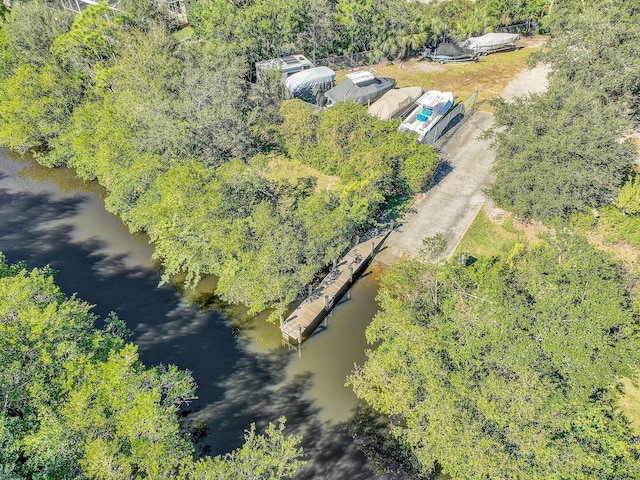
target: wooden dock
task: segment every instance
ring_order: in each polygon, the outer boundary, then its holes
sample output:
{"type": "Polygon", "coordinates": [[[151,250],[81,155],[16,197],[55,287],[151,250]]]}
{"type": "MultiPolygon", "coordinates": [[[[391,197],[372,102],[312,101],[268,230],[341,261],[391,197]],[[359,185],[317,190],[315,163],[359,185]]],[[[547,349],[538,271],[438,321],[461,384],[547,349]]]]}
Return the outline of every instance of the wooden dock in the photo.
{"type": "Polygon", "coordinates": [[[284,343],[295,347],[300,345],[309,337],[340,299],[351,287],[364,268],[366,267],[377,251],[379,247],[392,230],[387,230],[382,233],[358,244],[354,247],[341,259],[320,284],[289,316],[280,326],[284,343]]]}

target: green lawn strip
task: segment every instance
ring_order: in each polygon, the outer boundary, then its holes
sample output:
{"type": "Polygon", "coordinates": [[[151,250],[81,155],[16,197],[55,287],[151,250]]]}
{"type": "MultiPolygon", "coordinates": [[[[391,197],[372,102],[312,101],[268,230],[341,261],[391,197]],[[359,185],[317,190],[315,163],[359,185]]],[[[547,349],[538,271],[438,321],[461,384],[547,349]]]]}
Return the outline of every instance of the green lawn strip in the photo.
{"type": "Polygon", "coordinates": [[[184,28],[182,28],[174,33],[173,34],[175,38],[179,41],[183,41],[188,39],[192,36],[193,32],[193,28],[188,26],[184,28]]]}
{"type": "Polygon", "coordinates": [[[624,393],[621,398],[619,403],[621,411],[625,414],[631,425],[632,430],[636,435],[640,435],[640,388],[633,385],[631,380],[627,378],[623,378],[620,380],[624,387],[624,393]]]}
{"type": "Polygon", "coordinates": [[[612,206],[606,206],[600,210],[600,217],[598,220],[598,225],[608,244],[614,245],[617,243],[627,242],[636,249],[640,248],[640,216],[634,215],[626,215],[619,209],[612,206]]]}
{"type": "Polygon", "coordinates": [[[478,213],[458,245],[455,250],[452,258],[456,258],[461,252],[477,258],[481,256],[507,256],[516,242],[523,241],[524,237],[521,233],[513,229],[507,219],[503,225],[499,225],[491,221],[483,207],[478,213]]]}
{"type": "Polygon", "coordinates": [[[262,175],[269,180],[277,181],[286,179],[292,184],[296,184],[300,178],[308,177],[312,177],[316,178],[316,190],[329,189],[334,189],[339,183],[339,178],[335,176],[325,174],[308,165],[296,161],[279,155],[274,155],[270,157],[265,169],[263,171],[262,175]]]}

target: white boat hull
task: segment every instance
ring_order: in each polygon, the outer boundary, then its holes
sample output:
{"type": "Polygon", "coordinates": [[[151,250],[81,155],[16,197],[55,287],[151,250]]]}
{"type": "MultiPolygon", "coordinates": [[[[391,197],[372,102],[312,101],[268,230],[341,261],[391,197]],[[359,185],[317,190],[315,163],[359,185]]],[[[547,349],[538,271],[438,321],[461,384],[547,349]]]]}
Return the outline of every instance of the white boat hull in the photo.
{"type": "Polygon", "coordinates": [[[443,92],[431,90],[424,93],[416,102],[415,106],[404,119],[399,128],[400,131],[407,132],[416,132],[418,135],[418,142],[422,142],[427,134],[439,121],[443,117],[453,104],[453,96],[452,92],[443,92]]]}

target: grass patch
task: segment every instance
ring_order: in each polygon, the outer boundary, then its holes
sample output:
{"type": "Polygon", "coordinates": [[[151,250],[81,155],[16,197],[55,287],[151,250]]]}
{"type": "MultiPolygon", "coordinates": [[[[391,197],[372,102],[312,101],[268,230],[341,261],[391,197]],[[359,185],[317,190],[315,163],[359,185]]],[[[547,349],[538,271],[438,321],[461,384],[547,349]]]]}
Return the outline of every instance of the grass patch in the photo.
{"type": "Polygon", "coordinates": [[[634,215],[626,215],[618,208],[609,205],[604,207],[600,211],[600,217],[598,220],[598,230],[603,236],[607,243],[611,245],[618,243],[627,243],[631,245],[636,249],[640,248],[640,216],[634,215]]]}
{"type": "Polygon", "coordinates": [[[193,28],[189,26],[184,28],[183,28],[173,33],[173,36],[179,41],[183,41],[189,39],[193,34],[193,28]]]}
{"type": "Polygon", "coordinates": [[[624,387],[624,393],[621,397],[619,402],[620,408],[630,422],[632,431],[637,435],[640,435],[640,388],[634,387],[630,379],[624,378],[620,380],[624,387]]]}
{"type": "Polygon", "coordinates": [[[276,181],[285,179],[295,185],[300,178],[308,177],[312,177],[316,178],[316,191],[327,189],[334,189],[339,183],[339,177],[333,176],[322,173],[312,167],[284,157],[275,155],[270,157],[262,175],[271,180],[276,181]]]}
{"type": "MultiPolygon", "coordinates": [[[[419,86],[426,90],[432,89],[452,91],[456,99],[463,100],[473,93],[476,88],[480,90],[477,102],[484,102],[483,110],[491,110],[488,101],[498,97],[510,81],[519,73],[528,68],[527,59],[531,53],[543,47],[524,48],[510,52],[503,52],[481,57],[480,62],[446,63],[442,65],[428,61],[413,59],[404,62],[382,63],[370,66],[374,69],[377,76],[391,77],[396,79],[398,87],[419,86]]],[[[340,82],[348,71],[341,71],[336,73],[336,83],[340,82]]]]}
{"type": "Polygon", "coordinates": [[[515,230],[509,222],[506,228],[491,221],[483,207],[479,212],[456,248],[453,254],[452,258],[456,258],[461,252],[477,258],[483,256],[507,256],[517,241],[524,242],[524,236],[522,232],[515,230]]]}

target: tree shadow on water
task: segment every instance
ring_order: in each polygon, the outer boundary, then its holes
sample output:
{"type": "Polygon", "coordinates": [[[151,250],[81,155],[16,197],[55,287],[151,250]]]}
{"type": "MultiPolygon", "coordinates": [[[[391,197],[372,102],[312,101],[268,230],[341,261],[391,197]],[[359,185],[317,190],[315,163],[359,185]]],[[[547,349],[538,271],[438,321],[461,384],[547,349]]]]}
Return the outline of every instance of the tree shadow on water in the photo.
{"type": "Polygon", "coordinates": [[[124,261],[127,254],[107,254],[106,242],[97,236],[81,241],[74,240],[72,234],[76,226],[76,218],[88,196],[81,194],[59,196],[30,190],[18,191],[0,188],[0,248],[10,264],[25,260],[28,269],[49,265],[57,271],[56,282],[67,296],[77,293],[79,298],[95,306],[91,311],[99,317],[96,326],[100,328],[102,319],[114,310],[134,333],[132,339],[139,347],[141,361],[147,365],[172,363],[183,369],[191,369],[199,386],[197,394],[203,402],[210,402],[221,395],[216,385],[232,370],[241,350],[234,339],[229,340],[228,328],[216,312],[201,313],[183,302],[177,292],[171,286],[157,287],[161,277],[150,262],[148,267],[128,264],[124,261]]]}
{"type": "Polygon", "coordinates": [[[198,398],[183,413],[183,422],[193,432],[202,453],[227,453],[243,443],[243,432],[254,421],[259,431],[263,431],[268,422],[276,422],[281,415],[287,417],[287,432],[302,434],[308,463],[294,478],[299,479],[358,479],[395,478],[373,473],[367,465],[367,460],[350,433],[347,424],[323,423],[319,417],[320,407],[308,395],[314,376],[308,372],[285,380],[285,367],[296,355],[282,349],[261,355],[249,352],[243,347],[243,340],[231,336],[224,316],[214,311],[202,311],[185,303],[171,286],[157,287],[161,276],[151,265],[132,265],[126,262],[127,253],[108,254],[105,240],[98,235],[82,241],[74,240],[75,218],[89,197],[83,192],[63,195],[34,191],[18,191],[0,187],[0,249],[11,263],[26,260],[28,268],[41,267],[48,264],[57,271],[56,282],[67,296],[77,292],[79,298],[95,306],[93,312],[103,319],[113,309],[134,332],[133,341],[139,346],[140,360],[147,365],[172,363],[191,370],[198,386],[198,398]]]}

